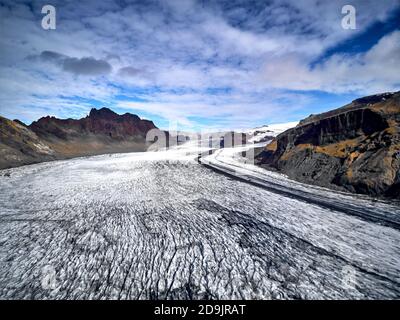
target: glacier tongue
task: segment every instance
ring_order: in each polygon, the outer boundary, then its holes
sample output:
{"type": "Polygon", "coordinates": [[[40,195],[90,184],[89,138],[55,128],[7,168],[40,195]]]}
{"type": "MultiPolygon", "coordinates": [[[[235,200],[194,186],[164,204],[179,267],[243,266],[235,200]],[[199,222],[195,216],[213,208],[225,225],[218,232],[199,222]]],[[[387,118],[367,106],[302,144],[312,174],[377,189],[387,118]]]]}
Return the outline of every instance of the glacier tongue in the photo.
{"type": "MultiPolygon", "coordinates": [[[[196,161],[197,151],[189,145],[160,152],[107,155],[45,163],[12,169],[0,172],[0,299],[166,299],[195,299],[202,298],[225,299],[253,299],[296,298],[311,299],[400,298],[400,234],[399,230],[272,192],[209,170],[196,161]]],[[[352,205],[377,211],[377,216],[388,213],[399,216],[399,206],[378,201],[373,202],[361,197],[334,194],[323,188],[313,188],[312,192],[332,201],[346,201],[352,205]]],[[[270,179],[297,190],[308,186],[290,182],[277,174],[270,174],[270,179]]],[[[232,152],[232,156],[221,154],[219,160],[239,165],[232,152]]]]}

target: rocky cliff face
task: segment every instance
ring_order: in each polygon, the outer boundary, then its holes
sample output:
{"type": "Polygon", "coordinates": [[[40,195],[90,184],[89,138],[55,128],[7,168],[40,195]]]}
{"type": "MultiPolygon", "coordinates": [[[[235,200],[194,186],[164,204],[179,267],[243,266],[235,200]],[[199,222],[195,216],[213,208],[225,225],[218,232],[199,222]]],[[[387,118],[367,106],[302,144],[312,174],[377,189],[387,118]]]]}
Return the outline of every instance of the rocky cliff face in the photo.
{"type": "Polygon", "coordinates": [[[78,120],[70,119],[59,119],[52,117],[44,117],[33,123],[28,127],[35,133],[53,149],[59,154],[66,157],[89,155],[118,152],[146,151],[147,145],[145,138],[148,131],[156,128],[152,121],[142,120],[137,116],[129,113],[119,115],[106,107],[99,110],[93,108],[87,117],[78,120]]]}
{"type": "Polygon", "coordinates": [[[17,120],[13,121],[0,117],[0,133],[1,137],[0,152],[2,159],[0,163],[0,169],[44,161],[90,155],[119,152],[126,152],[145,151],[149,145],[146,141],[146,135],[149,130],[157,128],[150,120],[142,120],[138,116],[128,113],[119,115],[106,107],[99,110],[93,108],[87,117],[78,120],[72,119],[59,119],[47,116],[40,119],[27,127],[17,120]]]}
{"type": "Polygon", "coordinates": [[[400,187],[400,92],[376,95],[358,99],[343,107],[326,113],[311,116],[301,121],[299,125],[280,134],[257,158],[258,163],[262,166],[276,169],[299,181],[353,192],[362,193],[378,196],[390,196],[399,197],[400,187]]]}
{"type": "Polygon", "coordinates": [[[115,140],[121,140],[135,138],[144,138],[149,130],[157,128],[150,120],[142,120],[136,115],[128,113],[120,115],[107,108],[103,108],[99,110],[93,108],[87,117],[78,120],[70,119],[59,119],[49,116],[42,118],[32,124],[28,127],[39,136],[45,139],[65,139],[72,138],[76,136],[80,138],[86,135],[102,135],[107,136],[115,140]]]}
{"type": "Polygon", "coordinates": [[[1,117],[0,118],[0,169],[10,167],[43,161],[54,160],[56,157],[56,153],[33,132],[27,128],[24,124],[19,121],[14,121],[1,117]]]}

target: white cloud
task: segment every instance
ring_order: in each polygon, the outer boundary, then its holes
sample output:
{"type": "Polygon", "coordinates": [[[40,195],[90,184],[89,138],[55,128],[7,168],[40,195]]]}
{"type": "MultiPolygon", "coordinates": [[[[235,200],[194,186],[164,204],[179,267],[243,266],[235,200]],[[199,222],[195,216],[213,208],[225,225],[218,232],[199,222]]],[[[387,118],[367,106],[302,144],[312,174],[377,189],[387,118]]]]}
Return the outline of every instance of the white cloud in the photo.
{"type": "Polygon", "coordinates": [[[343,55],[337,54],[330,57],[326,60],[312,67],[298,56],[293,55],[284,56],[267,62],[262,74],[267,85],[276,88],[282,88],[298,90],[321,90],[331,92],[349,92],[354,91],[366,94],[374,93],[387,90],[389,91],[398,89],[400,84],[400,73],[397,71],[400,64],[400,31],[396,31],[385,36],[374,46],[368,52],[351,55],[343,55]]]}

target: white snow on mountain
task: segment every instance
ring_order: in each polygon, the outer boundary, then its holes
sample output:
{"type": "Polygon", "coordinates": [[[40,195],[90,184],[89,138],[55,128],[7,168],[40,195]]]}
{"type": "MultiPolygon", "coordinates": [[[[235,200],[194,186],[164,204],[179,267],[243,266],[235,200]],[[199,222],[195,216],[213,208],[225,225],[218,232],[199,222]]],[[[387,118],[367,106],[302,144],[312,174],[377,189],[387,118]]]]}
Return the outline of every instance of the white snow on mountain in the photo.
{"type": "Polygon", "coordinates": [[[253,136],[249,139],[249,142],[253,142],[255,143],[259,142],[264,141],[266,137],[275,137],[281,133],[291,128],[295,127],[298,123],[299,122],[287,122],[289,123],[284,123],[267,125],[248,130],[249,131],[245,132],[253,136]]]}

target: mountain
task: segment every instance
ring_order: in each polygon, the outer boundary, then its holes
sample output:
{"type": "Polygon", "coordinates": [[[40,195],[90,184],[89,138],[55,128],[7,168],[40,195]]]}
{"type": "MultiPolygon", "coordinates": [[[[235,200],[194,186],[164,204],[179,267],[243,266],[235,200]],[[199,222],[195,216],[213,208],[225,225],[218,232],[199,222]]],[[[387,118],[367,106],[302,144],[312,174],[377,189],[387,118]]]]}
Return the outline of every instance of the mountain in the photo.
{"type": "Polygon", "coordinates": [[[146,140],[146,133],[152,129],[157,129],[152,121],[141,119],[136,115],[128,113],[120,115],[107,108],[98,109],[92,109],[87,117],[80,119],[60,119],[48,116],[41,118],[28,126],[17,120],[12,121],[2,117],[0,119],[0,135],[1,139],[0,150],[1,159],[0,164],[0,169],[44,161],[108,153],[125,152],[146,151],[149,144],[146,140]]]}
{"type": "Polygon", "coordinates": [[[19,121],[10,120],[0,116],[0,169],[44,161],[53,160],[57,158],[56,153],[31,130],[19,121]]]}
{"type": "Polygon", "coordinates": [[[289,123],[284,123],[267,125],[255,128],[247,131],[246,133],[250,135],[249,142],[257,143],[262,142],[268,141],[269,140],[290,128],[294,127],[299,123],[297,122],[287,122],[289,123]]]}
{"type": "Polygon", "coordinates": [[[286,174],[291,178],[299,181],[351,192],[380,196],[400,197],[400,92],[374,95],[358,99],[343,107],[322,114],[312,115],[301,121],[297,126],[286,131],[277,136],[256,158],[257,163],[263,167],[275,169],[286,174]]]}
{"type": "Polygon", "coordinates": [[[92,109],[87,117],[78,120],[70,119],[59,119],[52,117],[44,117],[32,123],[29,127],[40,138],[59,154],[69,157],[87,155],[118,152],[141,151],[145,151],[147,146],[145,142],[145,138],[148,131],[156,128],[152,121],[142,120],[136,115],[128,113],[120,115],[107,108],[103,108],[99,110],[92,109]]]}

